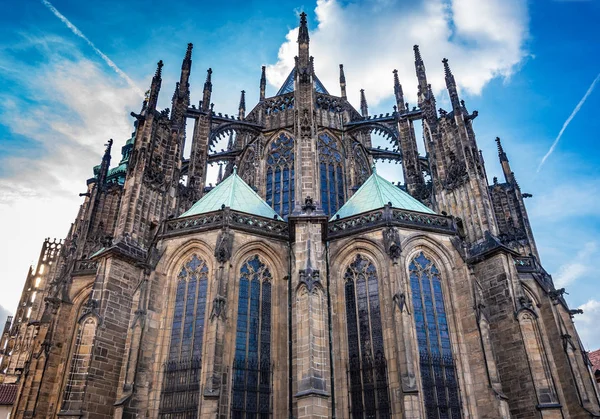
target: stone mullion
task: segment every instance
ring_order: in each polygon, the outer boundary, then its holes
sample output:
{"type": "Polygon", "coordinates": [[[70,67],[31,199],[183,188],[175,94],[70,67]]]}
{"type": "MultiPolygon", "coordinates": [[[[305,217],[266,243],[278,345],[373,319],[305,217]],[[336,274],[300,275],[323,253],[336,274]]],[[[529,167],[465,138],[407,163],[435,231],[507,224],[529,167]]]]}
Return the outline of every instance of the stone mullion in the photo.
{"type": "Polygon", "coordinates": [[[413,328],[412,320],[408,307],[413,306],[407,302],[411,299],[408,291],[410,288],[404,271],[400,265],[396,263],[391,266],[392,284],[397,284],[398,287],[397,298],[401,299],[404,294],[404,306],[400,307],[394,303],[392,317],[397,331],[394,335],[396,342],[396,347],[398,370],[400,381],[402,399],[393,400],[393,406],[396,411],[402,412],[405,418],[410,419],[416,419],[421,417],[420,412],[421,399],[418,390],[417,375],[418,367],[415,363],[415,359],[418,359],[413,343],[415,338],[411,332],[413,328]]]}
{"type": "Polygon", "coordinates": [[[202,395],[203,400],[200,407],[200,417],[205,418],[213,418],[218,417],[221,399],[228,387],[228,383],[223,381],[224,366],[223,361],[224,356],[225,314],[224,306],[220,312],[217,304],[221,304],[221,298],[226,298],[226,285],[229,281],[230,273],[230,267],[229,262],[220,264],[216,273],[216,285],[213,289],[212,310],[210,314],[206,316],[205,322],[206,326],[205,331],[206,340],[203,346],[203,352],[205,355],[202,360],[203,370],[201,372],[204,384],[204,389],[202,395]]]}

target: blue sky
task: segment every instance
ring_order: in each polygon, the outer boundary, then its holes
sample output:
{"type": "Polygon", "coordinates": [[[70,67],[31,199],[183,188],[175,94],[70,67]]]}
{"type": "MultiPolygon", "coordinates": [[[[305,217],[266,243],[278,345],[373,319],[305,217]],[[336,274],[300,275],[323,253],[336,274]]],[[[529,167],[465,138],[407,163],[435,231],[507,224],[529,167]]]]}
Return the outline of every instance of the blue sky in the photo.
{"type": "MultiPolygon", "coordinates": [[[[268,65],[268,94],[274,94],[289,70],[296,47],[294,42],[299,10],[307,11],[316,71],[330,92],[337,95],[337,63],[345,64],[349,98],[358,106],[358,90],[364,87],[372,114],[390,112],[393,104],[392,70],[397,67],[408,101],[415,103],[416,88],[411,45],[419,44],[440,107],[449,108],[443,85],[442,57],[448,57],[468,109],[480,111],[475,124],[479,146],[483,150],[490,179],[501,175],[493,139],[500,136],[522,190],[533,194],[527,204],[542,261],[559,286],[567,286],[569,305],[585,309],[576,319],[583,341],[589,349],[600,348],[600,289],[594,261],[600,259],[600,117],[600,90],[593,90],[564,131],[561,140],[538,173],[537,168],[564,124],[600,72],[599,35],[600,1],[442,0],[349,2],[340,0],[320,0],[316,2],[166,2],[118,1],[85,2],[57,0],[50,3],[123,73],[116,72],[92,46],[66,26],[44,1],[11,2],[0,0],[3,12],[0,18],[0,217],[2,290],[0,305],[13,312],[29,265],[36,260],[43,237],[64,237],[81,201],[79,196],[109,137],[122,144],[133,129],[129,111],[139,111],[141,100],[139,92],[147,89],[159,58],[165,61],[163,86],[159,106],[168,107],[187,42],[194,42],[191,86],[193,103],[199,101],[207,67],[213,67],[213,99],[216,111],[235,114],[240,90],[246,89],[248,107],[256,103],[261,65],[268,65]]],[[[389,180],[400,180],[400,165],[382,168],[389,180]]]]}

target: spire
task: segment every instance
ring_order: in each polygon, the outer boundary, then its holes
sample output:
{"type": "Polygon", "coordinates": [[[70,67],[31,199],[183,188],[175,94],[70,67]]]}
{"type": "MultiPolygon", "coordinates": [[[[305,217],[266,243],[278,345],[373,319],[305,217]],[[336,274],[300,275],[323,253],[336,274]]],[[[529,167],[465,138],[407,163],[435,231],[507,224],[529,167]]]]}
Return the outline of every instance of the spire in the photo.
{"type": "Polygon", "coordinates": [[[262,70],[260,82],[260,101],[262,101],[265,99],[266,85],[266,66],[262,66],[262,70]]]}
{"type": "Polygon", "coordinates": [[[103,156],[98,175],[98,187],[102,189],[105,185],[110,165],[111,157],[111,151],[113,140],[109,139],[108,143],[106,144],[106,148],[103,156]]]}
{"type": "Polygon", "coordinates": [[[405,110],[405,105],[402,86],[401,85],[399,81],[398,72],[395,68],[393,71],[394,79],[394,92],[396,100],[397,107],[399,112],[401,112],[405,110]]]}
{"type": "Polygon", "coordinates": [[[460,108],[460,101],[458,95],[456,84],[455,80],[448,63],[448,59],[444,58],[442,61],[444,66],[445,78],[447,88],[450,98],[452,104],[453,110],[458,111],[460,108]]]}
{"type": "Polygon", "coordinates": [[[218,184],[222,182],[223,178],[223,165],[221,162],[219,165],[219,168],[217,180],[216,184],[218,184]]]}
{"type": "Polygon", "coordinates": [[[191,68],[192,60],[191,61],[192,54],[193,44],[188,42],[187,49],[182,65],[182,70],[187,69],[189,70],[191,68]]]}
{"type": "Polygon", "coordinates": [[[340,72],[339,80],[340,84],[341,92],[341,97],[345,99],[347,98],[346,91],[346,81],[343,66],[343,64],[339,64],[340,72]]]}
{"type": "Polygon", "coordinates": [[[363,117],[367,117],[368,115],[368,107],[364,91],[364,89],[361,89],[360,91],[361,97],[361,101],[360,105],[361,113],[363,117]]]}
{"type": "MultiPolygon", "coordinates": [[[[300,75],[304,74],[308,71],[310,71],[309,52],[309,37],[306,17],[306,13],[302,12],[300,15],[300,23],[298,35],[298,54],[297,67],[301,70],[300,75]]],[[[302,79],[306,80],[309,78],[304,78],[302,79]]]]}
{"type": "Polygon", "coordinates": [[[422,59],[418,45],[414,45],[413,49],[415,57],[415,67],[416,73],[418,80],[418,93],[419,107],[421,104],[425,98],[428,84],[425,69],[424,63],[422,59]]]}
{"type": "Polygon", "coordinates": [[[244,119],[245,115],[246,106],[245,101],[245,90],[242,90],[241,93],[240,101],[239,106],[239,119],[244,119]]]}
{"type": "Polygon", "coordinates": [[[160,91],[162,79],[162,72],[163,62],[161,59],[157,64],[157,69],[154,76],[152,80],[149,96],[148,103],[148,112],[153,112],[156,108],[158,97],[160,91]]]}
{"type": "Polygon", "coordinates": [[[210,103],[212,90],[212,84],[211,80],[212,70],[210,67],[207,71],[207,75],[206,80],[204,86],[203,94],[202,109],[203,111],[207,111],[210,107],[210,103]]]}
{"type": "Polygon", "coordinates": [[[497,136],[495,140],[497,144],[499,160],[501,164],[503,171],[504,176],[507,183],[513,183],[515,179],[514,178],[514,174],[511,169],[506,153],[505,153],[499,137],[497,136]]]}
{"type": "Polygon", "coordinates": [[[309,35],[307,25],[306,13],[303,11],[300,15],[300,25],[298,35],[298,43],[304,43],[308,44],[309,42],[309,35]]]}
{"type": "Polygon", "coordinates": [[[234,141],[233,132],[232,132],[229,137],[227,148],[227,151],[232,151],[234,146],[234,141]]]}

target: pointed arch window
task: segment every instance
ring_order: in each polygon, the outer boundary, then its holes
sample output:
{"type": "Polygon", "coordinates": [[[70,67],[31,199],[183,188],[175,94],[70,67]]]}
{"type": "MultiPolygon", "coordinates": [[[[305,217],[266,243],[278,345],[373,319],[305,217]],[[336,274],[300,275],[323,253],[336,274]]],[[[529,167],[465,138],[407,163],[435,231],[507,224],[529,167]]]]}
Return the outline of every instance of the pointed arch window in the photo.
{"type": "Polygon", "coordinates": [[[369,163],[366,156],[360,143],[355,142],[353,146],[354,158],[354,169],[355,183],[354,188],[358,189],[362,184],[366,181],[370,174],[369,163]]]}
{"type": "Polygon", "coordinates": [[[178,276],[168,356],[164,366],[164,373],[159,410],[159,418],[181,418],[196,417],[198,411],[200,380],[201,360],[206,308],[206,299],[209,271],[205,261],[194,254],[182,267],[178,276]]]}
{"type": "Polygon", "coordinates": [[[294,181],[294,142],[292,138],[283,133],[270,144],[269,153],[266,162],[266,201],[280,216],[285,217],[293,210],[295,186],[294,181]]]}
{"type": "Polygon", "coordinates": [[[414,315],[416,326],[420,360],[420,367],[425,406],[428,419],[461,418],[461,411],[455,365],[453,359],[446,313],[444,305],[440,273],[432,261],[421,252],[409,265],[411,289],[414,315]]]}
{"type": "Polygon", "coordinates": [[[76,412],[82,409],[83,405],[88,373],[92,358],[97,322],[95,317],[89,316],[78,326],[78,330],[70,364],[70,370],[63,397],[63,402],[61,408],[62,411],[76,412]]]}
{"type": "Polygon", "coordinates": [[[361,255],[357,255],[355,259],[346,270],[344,278],[345,284],[345,296],[349,359],[348,373],[350,384],[351,414],[352,419],[375,418],[382,419],[391,417],[387,377],[387,368],[383,340],[379,299],[377,271],[373,263],[361,255]]]}
{"type": "Polygon", "coordinates": [[[320,174],[321,204],[324,212],[328,215],[333,215],[344,204],[345,200],[344,169],[344,160],[341,148],[336,141],[326,134],[320,134],[318,141],[318,146],[320,174]]]}
{"type": "Polygon", "coordinates": [[[271,380],[271,274],[267,267],[256,254],[248,260],[242,267],[240,271],[237,324],[234,360],[233,365],[233,389],[231,410],[233,419],[268,419],[270,414],[271,380]]]}

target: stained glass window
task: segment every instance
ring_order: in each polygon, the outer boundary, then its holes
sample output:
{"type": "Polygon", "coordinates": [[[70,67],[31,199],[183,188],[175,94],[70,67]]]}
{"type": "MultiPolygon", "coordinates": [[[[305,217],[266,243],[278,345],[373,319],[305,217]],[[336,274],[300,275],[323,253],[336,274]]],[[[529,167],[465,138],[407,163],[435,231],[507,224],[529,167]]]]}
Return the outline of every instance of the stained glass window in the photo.
{"type": "Polygon", "coordinates": [[[341,149],[336,141],[326,134],[320,134],[318,144],[320,172],[321,204],[324,212],[329,215],[333,215],[345,203],[344,170],[344,160],[341,149]]]}
{"type": "Polygon", "coordinates": [[[351,410],[350,414],[353,419],[373,418],[382,419],[391,417],[387,378],[387,370],[383,339],[379,299],[377,271],[373,263],[361,255],[357,255],[355,259],[346,270],[344,278],[347,328],[348,335],[349,364],[348,369],[350,388],[351,410]]]}
{"type": "Polygon", "coordinates": [[[271,274],[267,267],[256,254],[248,260],[242,267],[240,271],[238,306],[238,312],[233,370],[232,419],[268,419],[270,412],[271,382],[271,353],[270,349],[271,337],[271,274]]]}
{"type": "Polygon", "coordinates": [[[461,411],[457,379],[449,335],[448,323],[444,305],[440,273],[434,264],[421,252],[409,265],[414,315],[416,325],[424,399],[428,419],[461,418],[461,411]]]}
{"type": "Polygon", "coordinates": [[[182,267],[178,276],[168,357],[164,366],[164,373],[159,411],[159,417],[164,419],[185,418],[196,418],[198,413],[201,361],[204,328],[205,324],[206,298],[208,279],[208,268],[205,262],[194,254],[182,267]]]}
{"type": "Polygon", "coordinates": [[[294,204],[294,194],[295,190],[294,181],[294,142],[292,138],[281,132],[280,136],[271,143],[267,159],[266,178],[266,201],[280,216],[285,217],[293,210],[294,204]]]}

